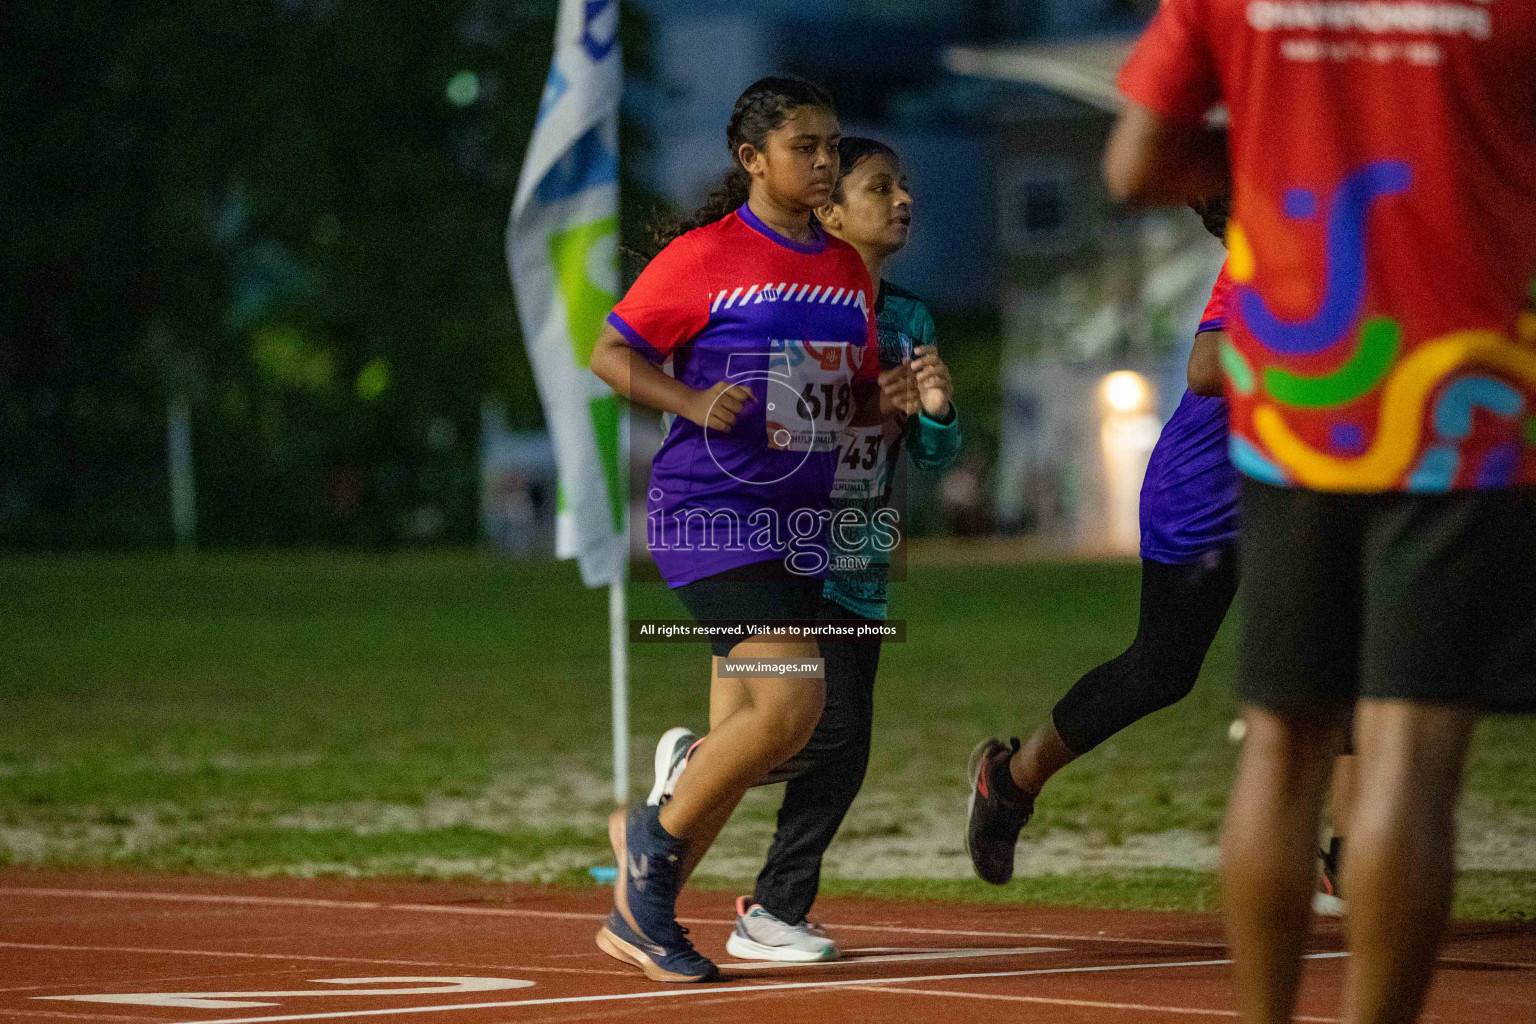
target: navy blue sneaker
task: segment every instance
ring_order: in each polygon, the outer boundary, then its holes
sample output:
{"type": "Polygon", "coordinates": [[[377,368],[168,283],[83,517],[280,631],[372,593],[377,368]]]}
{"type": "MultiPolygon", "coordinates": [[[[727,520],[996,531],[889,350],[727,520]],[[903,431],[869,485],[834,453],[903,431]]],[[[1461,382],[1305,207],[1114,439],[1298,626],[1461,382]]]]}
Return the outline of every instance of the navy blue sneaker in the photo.
{"type": "Polygon", "coordinates": [[[610,835],[618,865],[615,887],[615,907],[595,938],[600,949],[619,960],[638,967],[652,980],[673,983],[696,983],[716,980],[720,975],[714,963],[698,953],[675,918],[675,904],[681,881],[680,872],[684,849],[682,841],[666,833],[659,823],[659,807],[647,806],[628,813],[617,811],[610,817],[610,835]]]}

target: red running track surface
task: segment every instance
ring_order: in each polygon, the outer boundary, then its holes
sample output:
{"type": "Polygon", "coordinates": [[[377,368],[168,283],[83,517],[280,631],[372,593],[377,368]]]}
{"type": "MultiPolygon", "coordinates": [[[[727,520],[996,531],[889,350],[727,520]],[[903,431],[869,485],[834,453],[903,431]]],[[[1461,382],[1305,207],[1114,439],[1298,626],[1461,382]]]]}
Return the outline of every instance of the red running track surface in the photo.
{"type": "MultiPolygon", "coordinates": [[[[322,1021],[441,1024],[507,1024],[524,1021],[654,1021],[685,1014],[691,1022],[967,1021],[1027,1020],[1037,1024],[1178,1022],[1237,1019],[1219,921],[1214,915],[1106,912],[1033,907],[826,899],[817,914],[848,955],[841,963],[815,965],[732,965],[722,948],[732,922],[731,900],[723,894],[686,893],[680,910],[701,950],[721,964],[727,980],[707,987],[655,984],[596,950],[592,936],[609,906],[609,891],[429,882],[213,878],[6,869],[0,872],[0,1021],[22,1024],[142,1024],[322,1021]]],[[[1529,925],[1460,923],[1447,941],[1425,1020],[1482,1024],[1532,1024],[1536,1019],[1536,929],[1529,925]]],[[[1312,939],[1298,1020],[1332,1021],[1336,1012],[1343,964],[1338,926],[1328,921],[1312,939]]]]}

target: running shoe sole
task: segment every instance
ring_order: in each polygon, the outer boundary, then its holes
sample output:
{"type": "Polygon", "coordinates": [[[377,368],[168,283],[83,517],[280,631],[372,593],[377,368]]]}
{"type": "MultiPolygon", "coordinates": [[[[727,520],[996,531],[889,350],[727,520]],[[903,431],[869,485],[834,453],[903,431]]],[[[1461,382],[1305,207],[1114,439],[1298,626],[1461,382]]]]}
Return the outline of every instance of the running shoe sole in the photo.
{"type": "Polygon", "coordinates": [[[628,965],[639,967],[647,977],[654,981],[676,984],[701,983],[718,980],[718,973],[696,976],[678,974],[659,967],[644,951],[613,933],[606,924],[597,931],[596,943],[603,952],[628,965]]]}
{"type": "Polygon", "coordinates": [[[657,745],[654,758],[654,783],[646,801],[647,805],[655,806],[660,804],[665,794],[665,787],[671,773],[677,743],[684,735],[693,735],[692,731],[686,727],[678,726],[670,729],[662,735],[657,745]]]}
{"type": "Polygon", "coordinates": [[[836,945],[829,943],[822,952],[812,952],[785,947],[764,945],[733,931],[725,944],[727,952],[738,959],[792,963],[822,962],[840,959],[836,945]]]}

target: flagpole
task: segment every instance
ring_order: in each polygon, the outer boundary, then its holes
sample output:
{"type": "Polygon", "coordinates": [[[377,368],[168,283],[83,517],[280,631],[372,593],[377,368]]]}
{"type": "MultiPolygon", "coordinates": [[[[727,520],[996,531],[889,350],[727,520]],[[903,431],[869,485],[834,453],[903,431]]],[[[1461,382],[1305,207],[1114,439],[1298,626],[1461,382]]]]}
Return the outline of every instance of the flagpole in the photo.
{"type": "Polygon", "coordinates": [[[579,559],[582,582],[592,589],[608,584],[615,800],[622,805],[628,798],[628,672],[624,510],[625,424],[616,395],[590,372],[587,361],[621,289],[617,257],[619,140],[618,117],[623,84],[621,51],[618,40],[619,0],[559,0],[555,52],[508,220],[506,251],[524,340],[556,456],[560,485],[556,557],[579,559]]]}
{"type": "Polygon", "coordinates": [[[626,573],[621,569],[609,586],[609,621],[610,635],[613,783],[615,804],[620,807],[627,805],[629,782],[629,737],[628,654],[626,592],[626,573]]]}

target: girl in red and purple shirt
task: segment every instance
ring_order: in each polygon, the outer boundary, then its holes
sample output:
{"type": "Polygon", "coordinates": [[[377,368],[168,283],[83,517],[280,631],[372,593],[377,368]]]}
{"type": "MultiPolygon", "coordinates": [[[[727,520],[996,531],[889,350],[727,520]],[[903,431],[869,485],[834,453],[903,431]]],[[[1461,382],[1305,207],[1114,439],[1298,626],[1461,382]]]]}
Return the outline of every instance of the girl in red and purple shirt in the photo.
{"type": "Polygon", "coordinates": [[[590,360],[593,372],[630,400],[676,415],[647,486],[647,540],[660,571],[696,620],[736,625],[742,632],[714,642],[709,742],[698,744],[665,807],[648,806],[610,821],[618,868],[614,909],[598,935],[599,948],[659,981],[692,982],[714,979],[716,967],[694,949],[675,919],[676,894],[746,791],[803,746],[821,717],[825,680],[805,670],[746,677],[724,675],[726,658],[813,660],[820,654],[816,642],[762,633],[765,620],[814,620],[829,559],[828,531],[839,435],[851,423],[874,423],[907,402],[904,382],[895,381],[882,402],[874,310],[876,293],[859,253],[822,230],[812,213],[830,200],[838,175],[840,130],[832,99],[823,88],[796,79],[768,78],[749,87],[736,104],[727,134],[734,167],[720,190],[661,249],[613,312],[590,360]]]}

